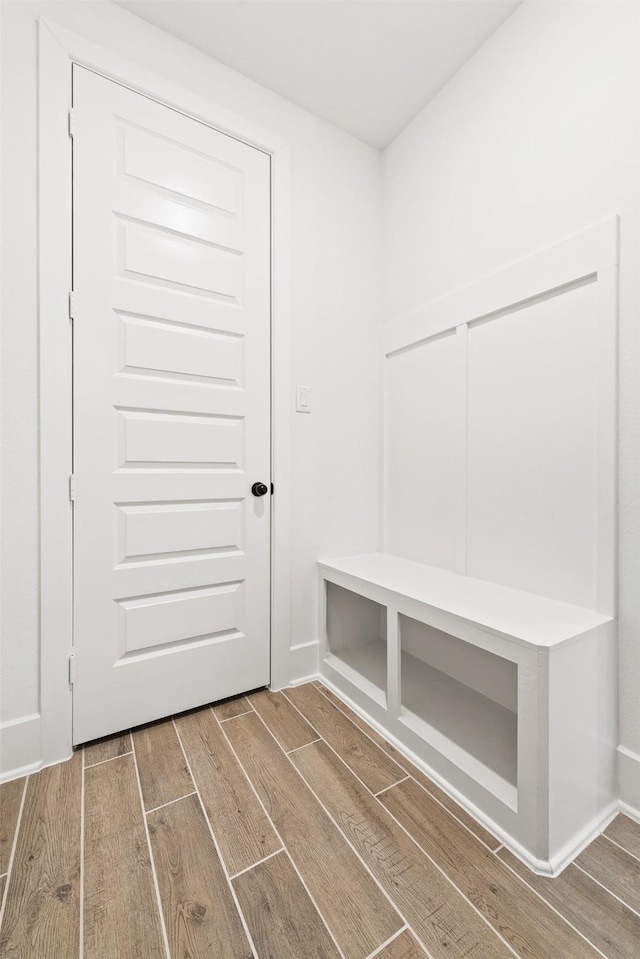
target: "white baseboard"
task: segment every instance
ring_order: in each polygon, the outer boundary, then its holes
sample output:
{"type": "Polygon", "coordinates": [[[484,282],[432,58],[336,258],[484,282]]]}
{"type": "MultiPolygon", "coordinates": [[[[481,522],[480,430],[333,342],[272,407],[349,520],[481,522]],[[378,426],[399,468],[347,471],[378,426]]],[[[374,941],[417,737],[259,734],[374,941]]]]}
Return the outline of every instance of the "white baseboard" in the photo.
{"type": "Polygon", "coordinates": [[[0,725],[0,782],[8,781],[35,771],[42,766],[40,730],[41,719],[39,714],[32,714],[0,725]]]}
{"type": "Polygon", "coordinates": [[[297,685],[318,678],[319,658],[319,642],[316,640],[307,643],[301,644],[291,647],[290,651],[289,668],[290,685],[297,685]]]}
{"type": "Polygon", "coordinates": [[[620,800],[619,807],[619,811],[631,819],[640,824],[640,809],[630,806],[624,802],[620,800]]]}
{"type": "Polygon", "coordinates": [[[640,755],[628,749],[620,744],[617,749],[618,767],[618,790],[620,798],[621,807],[635,819],[640,820],[640,755]]]}

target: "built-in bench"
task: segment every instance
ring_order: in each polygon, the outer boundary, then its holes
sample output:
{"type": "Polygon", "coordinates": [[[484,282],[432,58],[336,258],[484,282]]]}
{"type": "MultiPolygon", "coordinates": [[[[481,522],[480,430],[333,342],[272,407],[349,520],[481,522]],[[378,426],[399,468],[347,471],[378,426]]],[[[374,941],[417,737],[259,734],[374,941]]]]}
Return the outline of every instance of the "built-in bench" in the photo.
{"type": "Polygon", "coordinates": [[[372,553],[319,562],[320,601],[321,673],[326,682],[486,824],[539,873],[557,873],[616,809],[612,790],[616,727],[615,690],[616,647],[614,618],[590,610],[381,553],[372,553]]]}

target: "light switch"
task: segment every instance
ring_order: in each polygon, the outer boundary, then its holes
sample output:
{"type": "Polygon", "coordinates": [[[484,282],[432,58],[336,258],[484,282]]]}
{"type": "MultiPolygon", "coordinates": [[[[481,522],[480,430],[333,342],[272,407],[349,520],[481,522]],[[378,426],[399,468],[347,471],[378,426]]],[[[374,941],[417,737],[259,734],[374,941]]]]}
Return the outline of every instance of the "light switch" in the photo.
{"type": "Polygon", "coordinates": [[[296,411],[303,413],[311,413],[311,390],[309,387],[297,386],[296,391],[296,411]]]}

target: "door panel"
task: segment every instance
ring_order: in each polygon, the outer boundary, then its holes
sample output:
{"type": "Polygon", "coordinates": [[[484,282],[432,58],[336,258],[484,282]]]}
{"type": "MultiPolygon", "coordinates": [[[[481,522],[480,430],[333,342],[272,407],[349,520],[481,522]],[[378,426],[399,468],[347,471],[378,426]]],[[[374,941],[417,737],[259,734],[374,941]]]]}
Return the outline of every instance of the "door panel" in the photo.
{"type": "Polygon", "coordinates": [[[122,275],[162,284],[186,287],[198,293],[239,303],[242,289],[242,258],[234,251],[222,250],[204,241],[173,235],[150,226],[123,222],[118,224],[118,256],[122,275]]]}
{"type": "Polygon", "coordinates": [[[118,544],[118,563],[143,561],[153,556],[169,558],[170,554],[183,554],[198,551],[243,551],[244,539],[242,531],[242,500],[210,503],[193,502],[185,504],[172,503],[120,506],[120,520],[118,544]]]}
{"type": "Polygon", "coordinates": [[[270,482],[270,169],[267,155],[82,68],[74,67],[74,287],[77,317],[74,323],[75,627],[74,743],[82,742],[269,683],[270,503],[250,495],[253,481],[270,482]]]}
{"type": "Polygon", "coordinates": [[[227,334],[175,325],[157,320],[146,320],[130,317],[122,317],[122,363],[121,372],[155,374],[167,378],[209,383],[215,385],[241,387],[243,359],[242,346],[243,338],[235,334],[227,334]]]}
{"type": "Polygon", "coordinates": [[[121,143],[122,168],[124,175],[198,203],[232,214],[237,214],[242,183],[242,175],[238,169],[213,157],[197,153],[185,144],[179,144],[148,130],[122,123],[119,128],[121,143]]]}

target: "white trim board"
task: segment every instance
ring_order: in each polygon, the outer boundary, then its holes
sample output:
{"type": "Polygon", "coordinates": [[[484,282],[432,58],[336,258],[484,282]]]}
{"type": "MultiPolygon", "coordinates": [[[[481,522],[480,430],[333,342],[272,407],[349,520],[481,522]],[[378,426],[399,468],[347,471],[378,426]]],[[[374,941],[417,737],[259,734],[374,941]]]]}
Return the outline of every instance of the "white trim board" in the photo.
{"type": "Polygon", "coordinates": [[[619,216],[613,216],[567,239],[398,319],[382,330],[383,394],[382,517],[383,537],[381,552],[389,552],[388,463],[391,449],[388,426],[391,366],[393,358],[446,337],[452,337],[455,342],[454,382],[446,399],[452,461],[456,464],[452,495],[455,501],[455,573],[467,575],[468,491],[468,331],[482,323],[519,312],[528,306],[586,286],[594,286],[596,299],[596,364],[594,386],[596,401],[595,443],[597,452],[595,471],[595,595],[592,608],[607,616],[615,616],[617,606],[617,345],[619,216]]]}
{"type": "Polygon", "coordinates": [[[608,269],[618,265],[618,245],[619,217],[613,216],[561,242],[521,260],[502,271],[490,275],[449,295],[432,302],[395,321],[383,329],[383,351],[386,356],[459,326],[491,317],[505,310],[511,312],[537,297],[602,274],[608,269]]]}
{"type": "Polygon", "coordinates": [[[294,645],[290,650],[290,661],[289,672],[291,685],[299,685],[313,679],[317,678],[319,670],[319,640],[314,640],[306,643],[294,645]]]}
{"type": "Polygon", "coordinates": [[[72,470],[71,384],[72,380],[71,331],[68,315],[68,295],[71,288],[71,142],[68,131],[68,112],[71,106],[73,63],[79,64],[270,154],[272,181],[272,472],[275,494],[271,499],[272,535],[271,687],[276,689],[288,686],[290,675],[290,425],[291,310],[290,301],[291,226],[290,146],[287,141],[199,95],[177,85],[48,20],[38,20],[39,280],[41,588],[40,612],[41,632],[41,751],[38,758],[44,766],[70,757],[72,750],[72,695],[68,680],[68,658],[72,648],[73,582],[72,557],[72,512],[68,496],[68,478],[72,470]]]}
{"type": "Polygon", "coordinates": [[[6,722],[0,725],[0,782],[11,780],[35,771],[41,767],[41,717],[37,714],[31,714],[16,720],[6,722]]]}
{"type": "Polygon", "coordinates": [[[635,753],[624,746],[620,744],[617,748],[618,772],[618,789],[622,809],[640,822],[640,754],[635,753]]]}

